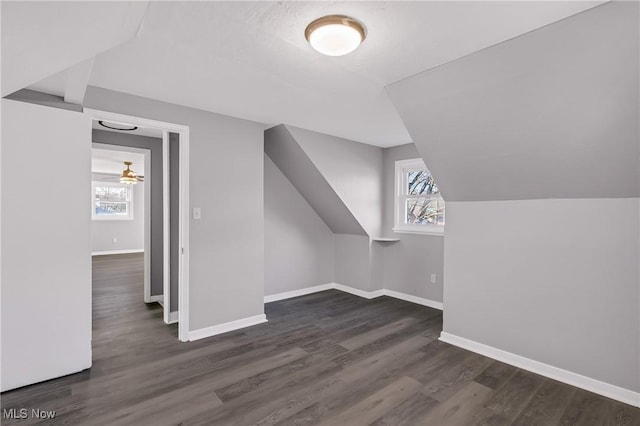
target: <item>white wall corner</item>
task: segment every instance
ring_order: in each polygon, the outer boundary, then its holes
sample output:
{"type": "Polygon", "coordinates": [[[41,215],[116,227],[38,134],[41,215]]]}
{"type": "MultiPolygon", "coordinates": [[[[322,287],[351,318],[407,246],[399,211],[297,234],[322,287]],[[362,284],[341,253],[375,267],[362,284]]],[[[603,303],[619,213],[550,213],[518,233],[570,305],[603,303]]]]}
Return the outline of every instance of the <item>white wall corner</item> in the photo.
{"type": "Polygon", "coordinates": [[[386,289],[371,291],[365,291],[341,284],[337,283],[329,283],[316,286],[308,287],[287,292],[280,293],[272,295],[268,295],[264,297],[264,303],[268,303],[328,290],[333,289],[348,293],[368,299],[372,299],[382,296],[387,296],[440,310],[443,310],[443,303],[432,300],[395,291],[386,289]]]}
{"type": "Polygon", "coordinates": [[[636,392],[610,384],[537,361],[464,338],[442,331],[439,340],[477,353],[491,358],[532,372],[606,397],[611,398],[636,407],[640,407],[640,393],[636,392]]]}
{"type": "Polygon", "coordinates": [[[264,303],[269,303],[275,301],[287,299],[301,296],[318,292],[329,290],[334,288],[333,282],[327,284],[319,285],[290,291],[271,295],[264,296],[264,303]]]}
{"type": "Polygon", "coordinates": [[[333,283],[333,288],[337,290],[352,294],[363,298],[370,299],[376,298],[384,295],[384,290],[366,291],[358,289],[348,286],[336,283],[333,283]]]}
{"type": "Polygon", "coordinates": [[[267,322],[266,315],[264,314],[253,316],[213,326],[191,331],[189,331],[189,341],[197,340],[209,337],[247,327],[267,322]]]}

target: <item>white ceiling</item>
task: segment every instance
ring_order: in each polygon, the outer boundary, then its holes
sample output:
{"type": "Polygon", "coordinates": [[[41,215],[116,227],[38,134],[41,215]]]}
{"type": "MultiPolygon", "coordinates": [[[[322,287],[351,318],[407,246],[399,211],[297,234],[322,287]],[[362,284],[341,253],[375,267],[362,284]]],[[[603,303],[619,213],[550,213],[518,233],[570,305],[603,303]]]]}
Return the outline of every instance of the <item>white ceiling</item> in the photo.
{"type": "Polygon", "coordinates": [[[96,56],[89,82],[93,85],[261,122],[268,126],[283,123],[380,146],[394,146],[412,141],[385,91],[386,85],[530,31],[592,7],[603,2],[558,1],[508,2],[268,2],[259,2],[152,2],[148,6],[139,35],[128,42],[96,56]],[[323,56],[311,49],[304,37],[304,29],[309,22],[320,16],[334,13],[346,14],[361,20],[367,28],[368,36],[362,46],[350,55],[335,58],[323,56]]]}
{"type": "Polygon", "coordinates": [[[122,150],[111,150],[92,148],[92,173],[121,174],[126,167],[123,161],[131,161],[133,164],[129,167],[140,176],[144,176],[144,154],[124,151],[122,150]]]}
{"type": "Polygon", "coordinates": [[[47,1],[43,2],[1,1],[2,35],[2,93],[3,97],[73,65],[81,62],[135,37],[147,7],[147,2],[134,0],[114,2],[65,2],[47,1]]]}

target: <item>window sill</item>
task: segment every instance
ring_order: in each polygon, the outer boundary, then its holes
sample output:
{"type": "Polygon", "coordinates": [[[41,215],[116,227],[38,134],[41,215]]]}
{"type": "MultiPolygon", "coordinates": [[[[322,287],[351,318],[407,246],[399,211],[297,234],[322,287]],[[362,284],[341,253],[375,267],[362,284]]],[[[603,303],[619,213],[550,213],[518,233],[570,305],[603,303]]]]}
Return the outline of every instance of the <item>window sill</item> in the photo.
{"type": "Polygon", "coordinates": [[[93,216],[92,221],[100,222],[111,221],[132,221],[135,219],[132,217],[94,217],[93,216]]]}
{"type": "Polygon", "coordinates": [[[444,228],[430,228],[425,229],[405,228],[393,228],[392,230],[396,233],[417,234],[421,235],[425,235],[444,236],[444,228]]]}

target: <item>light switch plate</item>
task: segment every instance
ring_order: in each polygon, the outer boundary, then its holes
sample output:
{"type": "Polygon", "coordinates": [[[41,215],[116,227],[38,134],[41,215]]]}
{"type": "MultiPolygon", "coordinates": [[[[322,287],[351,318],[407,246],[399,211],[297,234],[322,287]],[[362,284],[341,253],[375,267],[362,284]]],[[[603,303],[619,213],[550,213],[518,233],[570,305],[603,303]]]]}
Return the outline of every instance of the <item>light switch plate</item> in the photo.
{"type": "Polygon", "coordinates": [[[198,207],[194,208],[193,209],[193,216],[192,216],[194,220],[200,220],[201,218],[201,208],[196,208],[198,207]]]}

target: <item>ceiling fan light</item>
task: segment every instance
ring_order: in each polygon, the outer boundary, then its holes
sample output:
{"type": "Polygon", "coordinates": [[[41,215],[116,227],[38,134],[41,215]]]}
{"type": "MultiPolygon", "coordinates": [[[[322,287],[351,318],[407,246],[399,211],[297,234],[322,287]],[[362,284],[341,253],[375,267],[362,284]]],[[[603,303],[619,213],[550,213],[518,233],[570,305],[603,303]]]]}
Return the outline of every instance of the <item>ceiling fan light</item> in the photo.
{"type": "Polygon", "coordinates": [[[120,177],[120,183],[123,184],[137,184],[138,179],[137,175],[134,171],[130,170],[130,165],[131,167],[132,163],[127,161],[128,162],[124,162],[124,163],[127,167],[122,173],[120,177]]]}
{"type": "Polygon", "coordinates": [[[305,31],[305,37],[313,48],[317,51],[328,56],[343,56],[355,50],[367,36],[363,25],[355,19],[342,15],[330,15],[315,20],[308,25],[305,31]]]}

